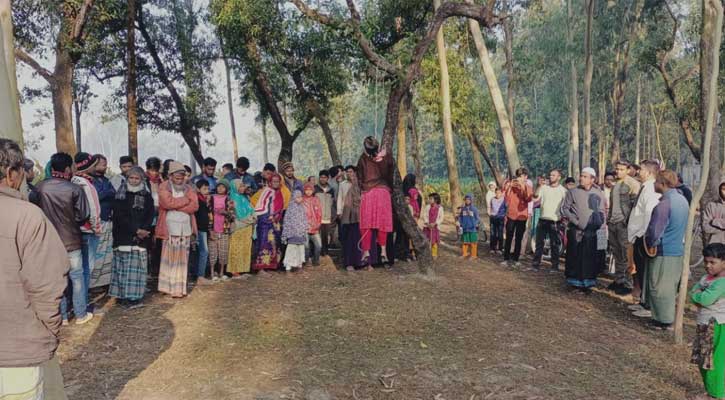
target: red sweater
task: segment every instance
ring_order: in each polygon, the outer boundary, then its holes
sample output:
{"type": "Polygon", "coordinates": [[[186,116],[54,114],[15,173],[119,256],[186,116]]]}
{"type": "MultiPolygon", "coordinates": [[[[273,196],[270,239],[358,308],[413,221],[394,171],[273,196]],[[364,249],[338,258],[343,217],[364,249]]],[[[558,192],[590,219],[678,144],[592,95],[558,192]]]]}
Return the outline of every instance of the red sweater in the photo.
{"type": "Polygon", "coordinates": [[[526,221],[528,218],[528,203],[533,199],[533,189],[527,184],[522,185],[516,181],[512,181],[507,184],[505,196],[505,203],[507,206],[507,211],[506,215],[509,220],[526,221]]]}
{"type": "Polygon", "coordinates": [[[309,227],[308,234],[316,234],[319,230],[321,225],[322,215],[322,209],[321,204],[318,198],[314,196],[305,196],[303,197],[309,227]]]}

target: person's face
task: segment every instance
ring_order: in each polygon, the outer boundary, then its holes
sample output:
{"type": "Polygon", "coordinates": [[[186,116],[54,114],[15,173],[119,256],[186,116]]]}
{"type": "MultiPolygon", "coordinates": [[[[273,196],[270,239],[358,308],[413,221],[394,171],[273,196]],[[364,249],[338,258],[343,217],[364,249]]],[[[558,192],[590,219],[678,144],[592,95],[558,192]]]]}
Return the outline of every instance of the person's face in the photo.
{"type": "Polygon", "coordinates": [[[223,168],[222,171],[224,175],[228,174],[232,172],[232,169],[231,169],[227,167],[228,168],[223,168]]]}
{"type": "Polygon", "coordinates": [[[725,271],[725,260],[720,259],[715,257],[704,257],[704,266],[706,271],[709,275],[714,276],[721,274],[725,271]]]}
{"type": "Polygon", "coordinates": [[[434,198],[433,197],[429,197],[428,200],[430,205],[432,205],[436,203],[434,198]]]}
{"type": "Polygon", "coordinates": [[[147,175],[153,178],[155,178],[159,176],[159,171],[157,170],[152,169],[148,169],[147,171],[147,175]]]}
{"type": "Polygon", "coordinates": [[[629,168],[627,166],[623,165],[617,165],[615,169],[616,176],[618,180],[622,180],[623,179],[627,176],[629,172],[629,168]]]}
{"type": "Polygon", "coordinates": [[[262,172],[262,176],[265,181],[268,181],[272,173],[271,171],[267,170],[263,170],[262,172]]]}
{"type": "Polygon", "coordinates": [[[295,171],[294,167],[288,167],[288,168],[284,170],[284,174],[287,178],[291,179],[294,178],[295,171]]]}
{"type": "Polygon", "coordinates": [[[101,159],[100,158],[95,167],[96,174],[101,175],[105,175],[105,174],[107,170],[107,160],[101,159]]]}
{"type": "Polygon", "coordinates": [[[204,171],[205,175],[210,177],[214,175],[215,171],[215,166],[209,165],[205,166],[204,167],[204,171]]]}
{"type": "Polygon", "coordinates": [[[350,169],[346,170],[346,176],[348,180],[353,180],[355,177],[355,171],[353,169],[350,169]]]}
{"type": "Polygon", "coordinates": [[[305,196],[310,197],[313,195],[313,189],[311,188],[306,188],[304,191],[305,196]]]}
{"type": "Polygon", "coordinates": [[[491,191],[495,193],[496,189],[495,185],[490,185],[489,184],[488,189],[491,191]]]}
{"type": "Polygon", "coordinates": [[[278,176],[273,176],[270,183],[271,188],[276,190],[280,188],[280,180],[278,176]]]}
{"type": "Polygon", "coordinates": [[[246,192],[248,187],[243,183],[241,181],[237,183],[237,192],[240,193],[244,193],[246,192]]]}
{"type": "Polygon", "coordinates": [[[632,177],[636,177],[640,174],[638,174],[638,170],[635,168],[630,166],[628,170],[628,174],[632,177]]]}
{"type": "Polygon", "coordinates": [[[721,199],[725,199],[725,185],[721,185],[719,189],[721,190],[719,191],[721,199]]]}
{"type": "MultiPolygon", "coordinates": [[[[218,185],[216,190],[218,194],[223,195],[227,193],[227,189],[226,186],[222,185],[218,185]]],[[[208,188],[207,191],[208,193],[208,188]]]]}
{"type": "Polygon", "coordinates": [[[120,164],[120,166],[121,174],[125,176],[128,171],[133,167],[133,164],[131,163],[123,163],[125,164],[120,164]]]}
{"type": "Polygon", "coordinates": [[[7,168],[5,172],[5,177],[2,182],[5,185],[12,188],[12,189],[19,190],[25,177],[25,172],[22,167],[18,169],[7,168]]]}
{"type": "Polygon", "coordinates": [[[136,175],[132,175],[127,178],[127,180],[129,185],[133,187],[135,187],[141,184],[142,180],[140,176],[136,175]]]}
{"type": "Polygon", "coordinates": [[[566,184],[567,189],[569,189],[570,190],[575,188],[576,187],[576,183],[574,182],[570,182],[566,184]]]}
{"type": "Polygon", "coordinates": [[[300,197],[295,197],[294,201],[296,202],[294,203],[300,204],[304,202],[302,201],[304,201],[302,196],[298,196],[300,197]]]}
{"type": "MultiPolygon", "coordinates": [[[[205,196],[209,195],[210,191],[210,190],[208,185],[204,185],[206,186],[202,186],[199,190],[199,193],[205,196]]],[[[221,187],[223,186],[220,186],[217,188],[221,187]]]]}
{"type": "Polygon", "coordinates": [[[329,178],[328,176],[323,175],[319,177],[319,181],[320,185],[325,186],[328,184],[329,178]]]}
{"type": "Polygon", "coordinates": [[[655,190],[657,193],[664,194],[666,190],[666,187],[664,183],[657,181],[655,181],[654,187],[655,185],[655,190]]]}
{"type": "Polygon", "coordinates": [[[185,172],[184,175],[184,181],[185,183],[189,183],[190,182],[192,177],[190,172],[185,172]]]}
{"type": "Polygon", "coordinates": [[[177,172],[171,175],[170,174],[170,179],[173,184],[176,185],[181,185],[185,182],[186,178],[186,172],[177,172]]]}
{"type": "Polygon", "coordinates": [[[645,168],[642,168],[639,172],[639,178],[643,181],[650,179],[651,175],[652,176],[649,170],[645,168]]]}
{"type": "Polygon", "coordinates": [[[500,189],[496,189],[495,194],[497,198],[501,198],[503,194],[502,190],[500,189]]]}
{"type": "Polygon", "coordinates": [[[561,176],[558,171],[551,171],[549,175],[549,178],[550,184],[558,184],[561,178],[561,176]]]}
{"type": "Polygon", "coordinates": [[[527,182],[528,178],[528,175],[526,174],[522,174],[521,176],[517,178],[518,181],[523,184],[527,182]]]}
{"type": "Polygon", "coordinates": [[[406,205],[410,204],[410,197],[408,196],[404,196],[404,201],[406,205]]]}
{"type": "Polygon", "coordinates": [[[23,171],[25,172],[25,178],[28,183],[32,182],[35,178],[36,174],[34,169],[31,169],[27,171],[23,171]]]}
{"type": "Polygon", "coordinates": [[[605,178],[604,183],[606,187],[611,189],[614,185],[614,177],[611,175],[606,175],[605,178]]]}
{"type": "Polygon", "coordinates": [[[579,183],[583,186],[588,189],[594,184],[594,177],[588,173],[583,173],[581,174],[580,175],[580,179],[579,183]]]}
{"type": "Polygon", "coordinates": [[[469,198],[465,198],[464,203],[468,206],[470,206],[472,204],[472,200],[469,198]]]}

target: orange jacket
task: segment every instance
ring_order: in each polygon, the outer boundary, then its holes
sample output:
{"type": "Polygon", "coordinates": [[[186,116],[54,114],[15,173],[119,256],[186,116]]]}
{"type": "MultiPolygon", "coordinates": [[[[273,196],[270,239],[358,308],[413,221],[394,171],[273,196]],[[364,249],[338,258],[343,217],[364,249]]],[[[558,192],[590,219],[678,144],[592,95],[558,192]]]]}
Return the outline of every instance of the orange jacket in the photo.
{"type": "Polygon", "coordinates": [[[169,239],[168,227],[166,221],[166,215],[169,210],[174,210],[186,213],[190,215],[193,234],[196,235],[197,231],[196,219],[193,214],[198,210],[198,197],[195,191],[190,186],[187,190],[184,197],[178,198],[174,198],[171,189],[170,184],[167,180],[159,186],[159,211],[155,233],[155,238],[165,240],[169,239]]]}
{"type": "Polygon", "coordinates": [[[512,181],[507,184],[505,192],[505,203],[507,207],[507,211],[506,215],[509,220],[526,221],[528,218],[528,204],[533,198],[533,188],[527,184],[522,185],[516,181],[512,181]]]}

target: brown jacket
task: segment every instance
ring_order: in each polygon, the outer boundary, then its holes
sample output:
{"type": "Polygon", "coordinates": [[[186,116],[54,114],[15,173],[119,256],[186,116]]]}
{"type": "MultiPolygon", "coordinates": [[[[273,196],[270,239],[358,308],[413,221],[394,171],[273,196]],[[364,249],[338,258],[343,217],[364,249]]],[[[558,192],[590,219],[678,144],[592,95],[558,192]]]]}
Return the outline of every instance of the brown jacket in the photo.
{"type": "Polygon", "coordinates": [[[52,358],[58,345],[60,322],[59,303],[67,284],[67,275],[70,265],[66,250],[57,232],[40,209],[28,202],[22,201],[20,193],[6,186],[0,186],[0,237],[0,310],[0,367],[24,367],[38,365],[52,358]]]}
{"type": "Polygon", "coordinates": [[[362,191],[366,192],[376,187],[386,187],[391,190],[393,186],[393,175],[395,168],[395,161],[391,155],[387,152],[378,162],[367,154],[363,153],[359,159],[357,167],[357,172],[359,184],[362,191]]]}
{"type": "Polygon", "coordinates": [[[45,215],[53,225],[60,236],[68,252],[81,249],[82,239],[81,227],[91,216],[91,208],[82,188],[67,180],[56,178],[49,178],[38,184],[34,198],[35,202],[43,211],[45,215]]]}
{"type": "Polygon", "coordinates": [[[198,197],[195,191],[189,186],[186,191],[185,197],[174,198],[171,189],[171,185],[168,180],[160,185],[158,194],[159,198],[159,213],[155,233],[157,239],[165,240],[169,239],[168,226],[167,227],[166,216],[168,211],[173,210],[188,213],[191,217],[192,230],[194,235],[198,233],[196,221],[194,214],[199,209],[198,201],[198,197]]]}

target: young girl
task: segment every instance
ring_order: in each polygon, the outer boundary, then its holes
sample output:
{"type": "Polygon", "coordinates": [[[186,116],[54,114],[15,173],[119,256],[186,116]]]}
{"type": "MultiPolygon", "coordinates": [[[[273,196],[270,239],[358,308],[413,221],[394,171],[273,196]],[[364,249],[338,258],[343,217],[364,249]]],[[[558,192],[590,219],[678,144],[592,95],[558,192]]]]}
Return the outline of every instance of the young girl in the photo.
{"type": "Polygon", "coordinates": [[[322,241],[321,240],[320,229],[322,218],[322,209],[320,201],[314,194],[314,185],[308,182],[304,186],[304,203],[306,211],[308,226],[308,238],[306,245],[307,260],[312,260],[312,266],[319,266],[322,241]],[[310,241],[314,247],[315,248],[310,248],[310,241]]]}
{"type": "Polygon", "coordinates": [[[503,233],[506,210],[504,199],[504,193],[501,188],[495,188],[495,197],[493,198],[488,206],[491,211],[490,217],[490,250],[491,254],[500,253],[503,247],[503,233]]]}
{"type": "Polygon", "coordinates": [[[211,207],[213,215],[212,230],[209,237],[209,262],[211,266],[212,281],[225,280],[229,279],[224,273],[228,262],[229,246],[229,240],[234,217],[233,207],[230,208],[229,195],[228,197],[229,183],[226,179],[221,179],[216,186],[217,193],[211,196],[211,207]],[[217,270],[217,263],[219,267],[217,270]]]}
{"type": "Polygon", "coordinates": [[[477,251],[478,237],[477,233],[480,222],[478,210],[473,203],[473,196],[469,193],[464,198],[464,205],[460,208],[460,212],[457,218],[457,225],[462,231],[461,237],[462,241],[462,257],[466,258],[470,257],[477,258],[477,251]]]}
{"type": "Polygon", "coordinates": [[[283,263],[286,271],[302,268],[305,261],[305,250],[308,239],[307,234],[309,228],[306,211],[302,194],[298,189],[293,194],[293,201],[291,201],[285,214],[283,223],[282,240],[287,243],[287,246],[283,263]]]}
{"type": "Polygon", "coordinates": [[[444,212],[441,203],[440,195],[436,193],[431,193],[428,198],[429,203],[422,210],[420,218],[424,228],[424,233],[430,242],[432,255],[436,259],[438,256],[438,246],[440,242],[440,233],[439,228],[443,221],[444,217],[444,212]]]}
{"type": "Polygon", "coordinates": [[[691,300],[695,303],[699,310],[697,320],[697,332],[692,351],[692,362],[699,366],[706,392],[694,399],[725,399],[725,244],[717,243],[712,243],[703,250],[706,274],[692,289],[690,293],[691,300]]]}

